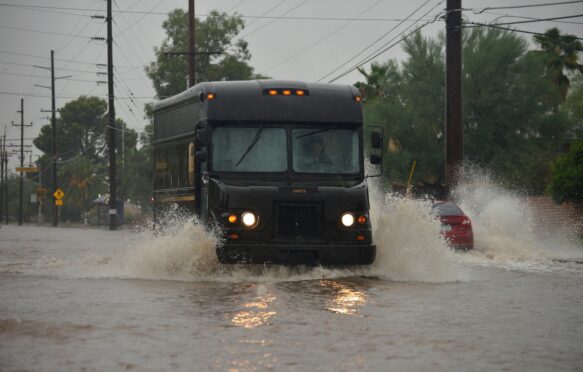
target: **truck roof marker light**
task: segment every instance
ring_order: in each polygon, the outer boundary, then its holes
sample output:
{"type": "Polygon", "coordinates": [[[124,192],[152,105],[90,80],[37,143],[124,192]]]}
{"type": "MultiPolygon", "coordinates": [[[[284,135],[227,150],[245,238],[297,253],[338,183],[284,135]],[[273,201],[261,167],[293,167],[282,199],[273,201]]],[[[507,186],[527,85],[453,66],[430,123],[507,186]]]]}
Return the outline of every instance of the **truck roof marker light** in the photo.
{"type": "Polygon", "coordinates": [[[303,90],[297,90],[296,89],[295,94],[299,96],[303,96],[305,95],[305,91],[303,90]]]}
{"type": "Polygon", "coordinates": [[[272,96],[274,96],[278,94],[277,90],[273,89],[269,89],[271,90],[268,90],[268,94],[272,96]]]}
{"type": "Polygon", "coordinates": [[[206,97],[208,101],[209,100],[212,100],[216,98],[216,95],[213,93],[207,93],[206,97]]]}
{"type": "Polygon", "coordinates": [[[285,89],[282,91],[283,95],[288,96],[292,94],[291,90],[287,89],[285,89]]]}

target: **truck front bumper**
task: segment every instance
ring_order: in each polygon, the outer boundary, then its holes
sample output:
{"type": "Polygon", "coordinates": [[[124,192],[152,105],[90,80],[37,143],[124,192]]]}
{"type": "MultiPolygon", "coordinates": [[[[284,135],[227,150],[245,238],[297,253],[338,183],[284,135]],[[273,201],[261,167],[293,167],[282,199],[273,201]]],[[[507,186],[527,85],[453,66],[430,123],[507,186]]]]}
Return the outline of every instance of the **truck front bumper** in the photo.
{"type": "Polygon", "coordinates": [[[288,244],[225,244],[217,247],[217,255],[220,263],[238,264],[242,263],[247,264],[274,264],[297,265],[328,265],[332,266],[341,265],[369,265],[373,263],[376,255],[376,245],[338,245],[288,244]]]}

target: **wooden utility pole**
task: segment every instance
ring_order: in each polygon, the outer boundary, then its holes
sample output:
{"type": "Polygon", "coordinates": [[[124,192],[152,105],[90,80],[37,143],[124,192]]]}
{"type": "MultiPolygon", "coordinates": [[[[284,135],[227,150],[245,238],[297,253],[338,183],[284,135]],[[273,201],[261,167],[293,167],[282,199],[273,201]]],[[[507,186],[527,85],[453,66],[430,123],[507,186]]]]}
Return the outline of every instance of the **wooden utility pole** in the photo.
{"type": "MultiPolygon", "coordinates": [[[[20,149],[21,147],[20,160],[20,168],[24,167],[24,105],[23,103],[25,99],[21,98],[21,108],[20,112],[21,116],[21,144],[20,149]]],[[[19,208],[19,225],[22,225],[23,221],[23,181],[24,173],[20,171],[20,177],[19,208]]]]}
{"type": "Polygon", "coordinates": [[[108,138],[109,160],[109,220],[109,230],[116,230],[117,226],[117,194],[116,165],[116,137],[114,97],[114,91],[113,58],[112,51],[113,47],[112,24],[112,0],[107,0],[107,40],[108,62],[108,138]]]}
{"type": "MultiPolygon", "coordinates": [[[[6,128],[5,126],[4,135],[3,145],[4,163],[4,200],[5,210],[4,208],[5,216],[5,224],[8,224],[8,154],[6,150],[6,128]]],[[[1,220],[1,215],[0,218],[1,220]]]]}
{"type": "MultiPolygon", "coordinates": [[[[20,150],[20,168],[24,168],[24,126],[32,126],[32,122],[30,125],[24,125],[24,100],[25,99],[21,98],[21,107],[20,111],[18,111],[21,115],[21,120],[20,127],[21,131],[20,150]]],[[[23,186],[24,172],[20,171],[19,194],[19,225],[22,225],[23,221],[23,195],[24,197],[23,190],[23,186]]]]}
{"type": "Polygon", "coordinates": [[[447,186],[451,186],[456,182],[457,172],[459,171],[463,161],[463,133],[462,110],[462,40],[461,17],[461,0],[447,0],[446,11],[447,11],[446,22],[446,103],[445,126],[445,180],[447,186]]]}
{"type": "Polygon", "coordinates": [[[196,84],[195,59],[195,45],[196,41],[195,36],[195,0],[189,0],[188,11],[189,23],[188,46],[189,77],[189,81],[188,86],[190,88],[196,84]]]}
{"type": "Polygon", "coordinates": [[[0,144],[0,225],[2,221],[3,211],[5,206],[4,205],[4,181],[5,183],[4,176],[4,154],[3,141],[1,141],[0,144]]]}
{"type": "MultiPolygon", "coordinates": [[[[55,51],[51,50],[51,101],[52,107],[51,109],[52,113],[51,118],[52,140],[52,146],[51,150],[52,154],[52,188],[51,197],[54,192],[58,189],[57,170],[57,163],[56,140],[56,108],[55,85],[54,58],[54,52],[55,51]]],[[[59,214],[58,207],[54,201],[52,204],[53,215],[52,224],[54,227],[58,226],[59,214]]]]}

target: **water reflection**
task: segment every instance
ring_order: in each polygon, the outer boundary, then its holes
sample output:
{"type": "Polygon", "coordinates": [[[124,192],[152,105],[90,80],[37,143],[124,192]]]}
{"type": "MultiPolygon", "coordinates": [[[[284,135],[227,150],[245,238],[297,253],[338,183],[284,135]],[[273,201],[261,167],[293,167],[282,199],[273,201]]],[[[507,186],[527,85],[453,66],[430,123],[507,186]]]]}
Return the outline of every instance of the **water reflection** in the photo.
{"type": "Polygon", "coordinates": [[[329,299],[326,310],[336,313],[348,315],[355,315],[358,313],[359,309],[366,305],[367,301],[367,296],[365,292],[354,285],[354,283],[331,280],[321,280],[320,285],[331,289],[334,296],[329,299]]]}
{"type": "Polygon", "coordinates": [[[358,315],[361,310],[370,301],[368,291],[369,287],[366,281],[358,278],[346,278],[342,279],[332,279],[310,280],[303,281],[278,283],[277,288],[287,293],[280,300],[290,303],[295,307],[299,306],[311,309],[319,309],[339,314],[350,315],[358,315]]]}
{"type": "Polygon", "coordinates": [[[257,285],[256,296],[252,300],[245,302],[242,306],[244,309],[231,316],[231,321],[234,325],[248,329],[257,327],[268,324],[269,320],[278,314],[272,307],[270,307],[276,298],[275,294],[267,289],[267,287],[263,285],[257,285]]]}

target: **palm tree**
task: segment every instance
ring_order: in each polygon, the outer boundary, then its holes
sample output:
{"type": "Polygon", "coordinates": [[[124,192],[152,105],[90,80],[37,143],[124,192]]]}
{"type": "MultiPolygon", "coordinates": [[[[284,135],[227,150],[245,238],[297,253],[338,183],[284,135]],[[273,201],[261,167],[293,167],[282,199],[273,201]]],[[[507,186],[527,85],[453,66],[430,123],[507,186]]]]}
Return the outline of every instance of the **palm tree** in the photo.
{"type": "Polygon", "coordinates": [[[565,72],[570,73],[578,72],[583,73],[583,65],[578,63],[578,53],[583,51],[583,44],[573,35],[561,35],[560,31],[556,27],[548,30],[543,34],[534,36],[535,43],[538,43],[543,53],[547,54],[547,74],[558,88],[564,102],[570,87],[570,80],[565,72]]]}

